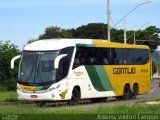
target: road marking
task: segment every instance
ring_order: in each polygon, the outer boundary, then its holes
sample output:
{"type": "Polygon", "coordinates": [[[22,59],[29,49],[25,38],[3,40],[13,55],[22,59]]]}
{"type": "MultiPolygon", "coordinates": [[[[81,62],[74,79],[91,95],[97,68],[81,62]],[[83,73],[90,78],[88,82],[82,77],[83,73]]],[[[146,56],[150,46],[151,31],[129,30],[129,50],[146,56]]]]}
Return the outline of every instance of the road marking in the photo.
{"type": "Polygon", "coordinates": [[[156,90],[157,86],[153,88],[150,93],[151,94],[156,90]]]}
{"type": "Polygon", "coordinates": [[[160,105],[160,101],[149,101],[151,102],[146,102],[147,105],[160,105]]]}

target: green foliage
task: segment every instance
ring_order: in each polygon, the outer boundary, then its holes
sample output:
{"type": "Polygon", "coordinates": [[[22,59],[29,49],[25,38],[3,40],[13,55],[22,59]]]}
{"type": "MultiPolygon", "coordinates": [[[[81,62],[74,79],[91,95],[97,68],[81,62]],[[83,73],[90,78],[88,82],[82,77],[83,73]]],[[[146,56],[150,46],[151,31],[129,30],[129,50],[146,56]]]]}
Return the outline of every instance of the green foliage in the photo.
{"type": "Polygon", "coordinates": [[[44,39],[58,38],[71,38],[72,35],[71,34],[68,30],[62,29],[58,27],[51,27],[53,26],[49,27],[45,29],[45,33],[39,36],[39,40],[44,39]]]}
{"type": "Polygon", "coordinates": [[[38,40],[39,39],[29,39],[29,42],[28,40],[27,45],[38,40]]]}
{"type": "Polygon", "coordinates": [[[159,28],[156,28],[155,26],[152,26],[148,27],[144,30],[140,30],[136,31],[136,37],[137,41],[139,42],[136,43],[139,44],[146,45],[150,46],[151,52],[152,52],[156,49],[158,45],[160,45],[160,44],[158,44],[152,45],[152,43],[151,45],[152,41],[156,40],[160,40],[159,35],[158,37],[159,28]],[[143,41],[138,41],[138,40],[147,40],[145,41],[141,42],[143,41]]]}
{"type": "Polygon", "coordinates": [[[80,26],[82,27],[79,27],[76,29],[72,31],[72,37],[75,38],[81,38],[96,39],[106,39],[107,37],[107,25],[102,23],[89,23],[91,24],[80,26]]]}
{"type": "Polygon", "coordinates": [[[121,29],[121,30],[112,29],[111,32],[111,41],[114,42],[123,43],[124,41],[124,30],[121,29]]]}
{"type": "MultiPolygon", "coordinates": [[[[18,67],[16,67],[16,69],[12,70],[10,68],[10,60],[15,56],[19,54],[19,51],[16,46],[10,43],[10,41],[8,41],[4,42],[0,41],[0,86],[1,90],[2,88],[7,90],[11,90],[15,89],[16,85],[17,70],[18,67]]],[[[18,66],[17,63],[15,64],[18,66]]]]}
{"type": "Polygon", "coordinates": [[[5,91],[1,92],[0,90],[0,104],[7,101],[12,99],[16,99],[16,92],[12,91],[5,91]]]}

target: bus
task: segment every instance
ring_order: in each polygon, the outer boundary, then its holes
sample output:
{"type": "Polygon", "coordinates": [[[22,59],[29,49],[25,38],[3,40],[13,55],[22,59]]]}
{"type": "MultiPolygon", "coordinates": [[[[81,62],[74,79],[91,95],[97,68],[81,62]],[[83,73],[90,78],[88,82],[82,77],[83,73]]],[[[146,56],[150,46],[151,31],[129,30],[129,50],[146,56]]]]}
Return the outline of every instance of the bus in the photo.
{"type": "Polygon", "coordinates": [[[81,100],[85,99],[89,99],[93,102],[102,101],[106,100],[108,97],[112,97],[121,98],[125,100],[131,99],[135,99],[137,95],[148,93],[150,91],[151,67],[150,50],[148,46],[140,45],[135,45],[125,44],[110,42],[103,40],[81,39],[49,39],[47,40],[42,40],[36,41],[24,47],[21,55],[14,57],[11,61],[11,68],[14,69],[14,63],[16,59],[21,58],[19,66],[18,78],[17,83],[17,96],[18,100],[26,100],[38,102],[61,101],[66,101],[70,104],[77,104],[81,100]]]}

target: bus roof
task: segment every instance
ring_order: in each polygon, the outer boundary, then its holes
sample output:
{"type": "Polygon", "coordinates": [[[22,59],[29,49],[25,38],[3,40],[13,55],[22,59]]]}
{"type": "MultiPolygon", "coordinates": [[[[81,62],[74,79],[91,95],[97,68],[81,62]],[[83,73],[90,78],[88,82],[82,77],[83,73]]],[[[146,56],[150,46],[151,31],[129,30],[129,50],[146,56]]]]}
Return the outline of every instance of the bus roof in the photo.
{"type": "Polygon", "coordinates": [[[68,47],[79,45],[99,47],[103,47],[116,48],[134,48],[145,49],[149,49],[149,47],[148,46],[140,45],[135,45],[119,43],[109,42],[105,40],[100,40],[84,39],[47,39],[45,40],[39,40],[34,42],[30,44],[25,46],[24,49],[26,51],[45,51],[58,50],[63,48],[68,47]]]}
{"type": "Polygon", "coordinates": [[[32,43],[24,47],[24,50],[29,51],[46,51],[57,50],[67,47],[74,46],[79,43],[84,44],[92,44],[92,40],[86,39],[47,39],[45,40],[39,40],[32,43]]]}
{"type": "Polygon", "coordinates": [[[102,40],[93,40],[92,44],[95,44],[97,48],[98,47],[104,47],[117,48],[134,48],[145,49],[149,49],[149,46],[145,45],[140,45],[128,44],[120,43],[110,42],[102,40]]]}

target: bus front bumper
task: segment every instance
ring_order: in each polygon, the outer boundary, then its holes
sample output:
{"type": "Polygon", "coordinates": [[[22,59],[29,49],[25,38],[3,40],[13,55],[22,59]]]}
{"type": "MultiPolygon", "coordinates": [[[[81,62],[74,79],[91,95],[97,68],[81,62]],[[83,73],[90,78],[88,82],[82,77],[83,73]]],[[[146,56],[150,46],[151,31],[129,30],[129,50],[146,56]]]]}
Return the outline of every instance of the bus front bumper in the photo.
{"type": "Polygon", "coordinates": [[[61,100],[61,99],[58,92],[56,91],[48,91],[41,93],[43,92],[39,93],[29,92],[31,93],[27,92],[25,92],[23,91],[17,90],[17,98],[18,100],[22,100],[37,101],[54,101],[61,100]]]}

